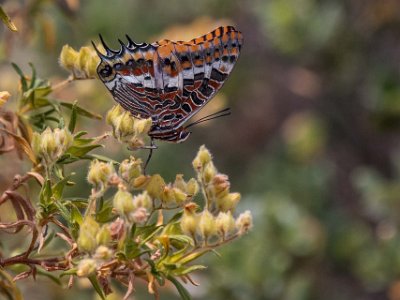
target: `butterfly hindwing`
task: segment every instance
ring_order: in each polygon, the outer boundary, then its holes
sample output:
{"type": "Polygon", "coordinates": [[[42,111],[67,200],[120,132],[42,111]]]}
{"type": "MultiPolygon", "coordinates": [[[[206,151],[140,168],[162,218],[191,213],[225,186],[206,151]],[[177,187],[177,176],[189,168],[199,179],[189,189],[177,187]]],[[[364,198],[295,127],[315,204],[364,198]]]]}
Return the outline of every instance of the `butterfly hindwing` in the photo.
{"type": "Polygon", "coordinates": [[[107,51],[107,56],[98,52],[101,60],[97,70],[100,78],[105,84],[119,104],[136,116],[144,118],[151,117],[159,131],[166,131],[178,128],[208,103],[225,82],[238,58],[243,40],[241,33],[231,26],[220,27],[209,33],[188,42],[163,40],[150,44],[136,44],[129,39],[128,45],[122,44],[120,52],[112,51],[104,44],[107,51]]]}

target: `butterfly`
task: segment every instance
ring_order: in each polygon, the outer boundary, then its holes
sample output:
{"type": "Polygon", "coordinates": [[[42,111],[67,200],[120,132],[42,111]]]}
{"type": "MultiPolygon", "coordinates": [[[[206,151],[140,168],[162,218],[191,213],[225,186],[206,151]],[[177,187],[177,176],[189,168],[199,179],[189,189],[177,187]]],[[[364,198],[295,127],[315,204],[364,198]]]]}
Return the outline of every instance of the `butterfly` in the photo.
{"type": "Polygon", "coordinates": [[[229,114],[228,109],[212,114],[186,126],[185,123],[205,106],[220,89],[228,77],[238,59],[243,41],[243,35],[232,26],[218,27],[209,33],[186,42],[180,41],[161,40],[150,44],[145,43],[137,44],[126,34],[127,44],[118,39],[121,46],[118,52],[108,47],[100,34],[100,40],[106,53],[101,53],[92,41],[93,46],[100,58],[100,62],[97,68],[97,72],[99,77],[111,93],[116,102],[137,118],[152,118],[152,125],[148,134],[151,140],[155,139],[177,143],[185,141],[191,133],[188,128],[195,124],[229,114]]]}

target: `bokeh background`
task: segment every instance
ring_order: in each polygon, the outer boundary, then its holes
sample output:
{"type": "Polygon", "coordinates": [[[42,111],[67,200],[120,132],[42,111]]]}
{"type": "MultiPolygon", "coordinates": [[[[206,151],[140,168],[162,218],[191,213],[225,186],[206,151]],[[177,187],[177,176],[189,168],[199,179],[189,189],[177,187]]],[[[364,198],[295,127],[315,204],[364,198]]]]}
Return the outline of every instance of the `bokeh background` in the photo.
{"type": "MultiPolygon", "coordinates": [[[[17,34],[0,25],[0,88],[17,96],[18,78],[9,63],[15,61],[23,69],[29,71],[28,62],[33,62],[40,76],[57,83],[69,75],[58,66],[58,55],[64,43],[78,48],[98,39],[97,34],[102,33],[109,44],[117,48],[117,39],[128,33],[137,42],[152,42],[160,38],[189,39],[205,33],[221,25],[233,25],[242,31],[245,40],[240,59],[222,90],[200,115],[230,106],[233,115],[199,125],[187,142],[180,145],[160,143],[149,167],[149,172],[158,172],[171,181],[178,172],[192,177],[191,161],[200,145],[205,144],[214,155],[217,168],[231,177],[232,190],[241,192],[243,196],[239,210],[250,209],[254,215],[254,228],[250,234],[220,250],[221,257],[209,255],[202,261],[210,266],[206,271],[198,272],[195,278],[202,286],[189,288],[195,299],[283,299],[287,300],[332,299],[400,299],[400,79],[400,2],[396,0],[151,0],[143,1],[9,0],[0,3],[19,29],[17,34]]],[[[53,97],[71,102],[77,99],[81,105],[103,115],[114,103],[106,88],[97,79],[72,83],[53,97]]],[[[94,299],[88,284],[82,281],[71,291],[65,291],[48,280],[18,282],[27,299],[94,299]]],[[[0,157],[0,191],[9,185],[13,175],[28,167],[11,154],[0,157]]],[[[110,139],[99,153],[120,160],[130,154],[123,146],[110,139]]],[[[103,122],[80,119],[79,129],[88,130],[91,136],[98,135],[109,129],[103,122]]],[[[75,178],[79,184],[70,193],[81,196],[90,191],[84,177],[87,165],[83,164],[75,178]]],[[[162,289],[161,299],[178,299],[172,287],[162,289]]],[[[134,299],[147,299],[146,286],[139,286],[134,299]]]]}

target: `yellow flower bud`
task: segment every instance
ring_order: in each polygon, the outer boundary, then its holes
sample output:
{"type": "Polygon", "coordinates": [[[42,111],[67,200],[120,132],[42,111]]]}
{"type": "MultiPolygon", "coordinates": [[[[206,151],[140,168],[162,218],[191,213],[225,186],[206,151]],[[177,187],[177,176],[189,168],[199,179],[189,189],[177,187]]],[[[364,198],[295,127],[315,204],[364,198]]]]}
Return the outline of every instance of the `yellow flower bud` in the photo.
{"type": "Polygon", "coordinates": [[[78,59],[76,60],[75,69],[82,73],[82,76],[84,76],[88,77],[86,73],[86,68],[87,64],[91,58],[91,56],[92,50],[87,47],[81,47],[78,54],[78,59]]]}
{"type": "Polygon", "coordinates": [[[206,164],[210,162],[212,158],[211,154],[207,148],[203,145],[202,145],[199,150],[195,158],[192,163],[195,170],[197,171],[201,170],[204,166],[206,164]]]}
{"type": "Polygon", "coordinates": [[[78,265],[77,276],[82,277],[86,277],[92,274],[96,271],[97,265],[96,261],[93,259],[87,258],[81,260],[78,265]]]}
{"type": "Polygon", "coordinates": [[[107,112],[106,119],[106,123],[110,125],[115,129],[116,126],[117,128],[117,123],[119,122],[118,118],[124,113],[124,109],[119,105],[115,105],[107,112]]]}
{"type": "Polygon", "coordinates": [[[79,249],[83,250],[84,251],[91,252],[97,247],[96,236],[96,235],[100,228],[100,225],[90,216],[86,216],[80,228],[78,239],[77,241],[79,249]]]}
{"type": "Polygon", "coordinates": [[[236,207],[241,197],[240,193],[230,193],[225,196],[221,198],[217,198],[217,200],[216,201],[218,210],[224,212],[229,211],[233,211],[236,207]]]}
{"type": "Polygon", "coordinates": [[[150,180],[147,185],[146,188],[147,191],[151,198],[161,199],[164,190],[165,184],[166,186],[164,179],[158,174],[154,174],[156,175],[151,176],[150,180]]]}
{"type": "Polygon", "coordinates": [[[196,210],[198,206],[195,203],[191,202],[186,205],[184,209],[180,224],[181,228],[184,233],[193,237],[194,237],[197,229],[198,223],[198,215],[196,214],[196,210]]]}
{"type": "Polygon", "coordinates": [[[183,174],[177,174],[176,177],[175,181],[173,185],[173,187],[175,187],[183,191],[186,191],[187,187],[187,184],[183,178],[183,174]]]}
{"type": "Polygon", "coordinates": [[[199,185],[197,181],[193,178],[191,178],[188,182],[186,192],[189,194],[187,195],[193,196],[197,194],[199,190],[199,185]]]}
{"type": "Polygon", "coordinates": [[[142,161],[141,159],[135,159],[132,155],[129,160],[127,159],[126,159],[120,164],[119,171],[120,176],[128,183],[130,183],[143,172],[141,167],[142,161]]]}
{"type": "Polygon", "coordinates": [[[71,71],[73,70],[77,60],[78,60],[78,52],[68,45],[64,45],[62,49],[60,54],[59,61],[60,65],[65,69],[69,71],[71,71]]]}
{"type": "Polygon", "coordinates": [[[185,193],[181,190],[177,188],[173,188],[172,190],[174,195],[175,201],[178,205],[185,201],[188,198],[186,193],[185,193]]]}
{"type": "Polygon", "coordinates": [[[205,165],[204,170],[203,176],[205,183],[209,183],[214,177],[216,175],[217,171],[212,161],[211,161],[205,165]]]}
{"type": "Polygon", "coordinates": [[[0,108],[6,103],[11,95],[10,94],[8,91],[1,91],[0,94],[0,108]]]}
{"type": "Polygon", "coordinates": [[[222,236],[223,240],[225,238],[235,230],[235,221],[230,211],[226,212],[220,212],[217,217],[216,220],[216,226],[218,233],[222,236]]]}
{"type": "Polygon", "coordinates": [[[133,201],[134,207],[137,208],[142,207],[146,209],[151,209],[153,205],[150,197],[147,192],[148,191],[144,191],[144,192],[135,196],[134,195],[133,201]]]}
{"type": "Polygon", "coordinates": [[[161,199],[163,203],[168,205],[169,204],[173,202],[174,202],[175,198],[174,197],[174,193],[173,188],[169,185],[165,185],[163,189],[161,199]]]}
{"type": "Polygon", "coordinates": [[[152,125],[152,119],[150,118],[146,118],[148,119],[135,119],[134,128],[135,133],[138,134],[147,134],[150,129],[152,125]]]}
{"type": "Polygon", "coordinates": [[[217,229],[216,226],[214,217],[208,210],[204,210],[200,216],[198,225],[200,234],[204,240],[206,240],[210,237],[215,234],[217,229]]]}
{"type": "Polygon", "coordinates": [[[108,181],[110,178],[115,172],[112,163],[109,163],[101,162],[97,160],[93,160],[90,165],[90,166],[87,179],[89,183],[97,187],[103,188],[107,185],[108,181]]]}
{"type": "Polygon", "coordinates": [[[103,245],[102,245],[98,247],[97,248],[94,255],[95,258],[100,259],[106,260],[112,258],[113,254],[113,251],[107,247],[103,245]]]}
{"type": "Polygon", "coordinates": [[[97,71],[97,67],[99,63],[99,58],[97,55],[93,56],[93,53],[92,55],[88,61],[86,65],[86,66],[85,70],[89,78],[94,78],[98,76],[97,71]]]}
{"type": "Polygon", "coordinates": [[[252,216],[250,211],[248,210],[244,211],[246,212],[240,214],[236,221],[236,227],[238,231],[239,234],[243,234],[247,232],[252,228],[253,224],[252,216]]]}
{"type": "Polygon", "coordinates": [[[125,137],[133,134],[134,133],[134,129],[135,119],[128,111],[125,111],[119,119],[116,128],[117,135],[121,138],[121,137],[125,137]]]}
{"type": "Polygon", "coordinates": [[[119,189],[117,193],[115,195],[113,201],[113,206],[120,214],[124,214],[126,215],[133,211],[135,208],[134,206],[132,194],[128,192],[121,189],[119,189]]]}
{"type": "Polygon", "coordinates": [[[145,189],[149,182],[150,182],[151,178],[151,176],[141,175],[134,179],[134,183],[133,184],[134,188],[145,189]]]}
{"type": "Polygon", "coordinates": [[[107,245],[111,240],[111,233],[110,229],[108,225],[103,225],[100,229],[96,235],[96,241],[98,245],[107,245]]]}

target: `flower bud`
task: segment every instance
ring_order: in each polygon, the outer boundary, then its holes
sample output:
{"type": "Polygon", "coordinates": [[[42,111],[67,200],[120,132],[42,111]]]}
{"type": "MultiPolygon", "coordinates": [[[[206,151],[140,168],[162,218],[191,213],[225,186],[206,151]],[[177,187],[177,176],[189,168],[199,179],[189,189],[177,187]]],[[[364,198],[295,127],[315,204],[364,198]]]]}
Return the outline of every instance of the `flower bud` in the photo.
{"type": "Polygon", "coordinates": [[[146,187],[146,189],[151,198],[161,199],[164,189],[165,185],[166,185],[164,180],[159,174],[155,174],[150,177],[150,181],[148,183],[146,187]]]}
{"type": "Polygon", "coordinates": [[[173,190],[172,188],[173,192],[175,200],[175,201],[178,205],[185,201],[188,198],[186,193],[185,193],[181,190],[177,188],[173,188],[173,190]]]}
{"type": "Polygon", "coordinates": [[[147,134],[149,131],[152,125],[152,119],[150,118],[146,118],[148,119],[135,119],[134,126],[134,130],[137,135],[142,134],[147,134]]]}
{"type": "Polygon", "coordinates": [[[131,114],[130,112],[126,111],[120,116],[120,117],[117,121],[116,131],[119,138],[125,137],[133,134],[134,132],[134,127],[135,119],[131,114]]]}
{"type": "Polygon", "coordinates": [[[121,189],[119,189],[117,193],[115,195],[113,201],[113,207],[117,210],[119,214],[124,214],[126,215],[133,211],[135,208],[133,203],[133,199],[132,194],[128,192],[121,189]]]}
{"type": "Polygon", "coordinates": [[[97,248],[94,255],[95,258],[100,259],[106,260],[112,258],[113,254],[113,251],[107,247],[103,245],[102,245],[98,247],[97,248]]]}
{"type": "Polygon", "coordinates": [[[217,198],[217,200],[216,201],[218,210],[224,212],[229,211],[233,211],[236,207],[241,197],[240,193],[230,193],[225,196],[221,198],[217,198]]]}
{"type": "Polygon", "coordinates": [[[68,71],[73,71],[75,64],[78,59],[78,52],[68,45],[64,45],[61,51],[59,59],[59,62],[62,67],[68,71]]]}
{"type": "Polygon", "coordinates": [[[205,183],[209,183],[214,177],[216,175],[217,171],[212,161],[211,161],[205,165],[203,173],[203,176],[205,183]]]}
{"type": "Polygon", "coordinates": [[[117,126],[118,121],[119,122],[118,118],[124,113],[124,109],[119,105],[115,105],[107,112],[106,119],[106,123],[112,126],[114,130],[117,126]]]}
{"type": "Polygon", "coordinates": [[[200,216],[199,221],[198,228],[199,226],[199,231],[202,237],[206,240],[211,236],[216,233],[216,226],[214,217],[208,210],[204,210],[200,216]]]}
{"type": "Polygon", "coordinates": [[[204,167],[204,165],[210,162],[212,158],[211,154],[207,148],[203,145],[202,145],[199,150],[195,158],[192,163],[195,170],[198,171],[202,168],[204,167]]]}
{"type": "Polygon", "coordinates": [[[8,91],[1,91],[0,94],[0,108],[6,103],[11,95],[10,94],[8,91]]]}
{"type": "Polygon", "coordinates": [[[198,223],[198,217],[196,213],[197,206],[195,203],[191,202],[186,205],[183,211],[183,213],[180,224],[181,228],[184,233],[193,237],[194,237],[197,229],[198,223]]]}
{"type": "Polygon", "coordinates": [[[86,216],[80,228],[78,239],[77,241],[79,249],[80,249],[87,252],[91,252],[97,247],[96,236],[96,235],[100,228],[100,225],[90,216],[86,216]]]}
{"type": "Polygon", "coordinates": [[[126,159],[120,164],[119,171],[120,176],[127,182],[129,183],[132,181],[142,173],[142,167],[141,169],[142,160],[140,159],[135,159],[132,155],[129,160],[127,159],[126,159]]]}
{"type": "Polygon", "coordinates": [[[112,163],[109,163],[101,162],[97,160],[93,160],[90,165],[87,179],[89,183],[96,187],[99,187],[103,189],[107,184],[110,178],[115,172],[112,163]]]}
{"type": "Polygon", "coordinates": [[[145,189],[149,182],[150,182],[151,178],[151,176],[141,175],[134,179],[133,188],[145,189]]]}
{"type": "Polygon", "coordinates": [[[137,208],[142,207],[146,209],[151,209],[153,205],[150,197],[147,192],[148,191],[144,191],[144,192],[135,196],[134,195],[133,201],[134,207],[137,208]]]}
{"type": "Polygon", "coordinates": [[[248,210],[239,215],[236,221],[236,227],[238,231],[239,234],[243,234],[247,232],[252,228],[253,224],[252,216],[250,211],[248,210]]]}
{"type": "Polygon", "coordinates": [[[118,217],[118,218],[109,225],[109,229],[113,240],[117,240],[121,239],[125,232],[124,224],[125,224],[124,220],[118,217]]]}
{"type": "Polygon", "coordinates": [[[214,195],[218,198],[220,198],[226,196],[229,192],[230,184],[228,176],[224,174],[218,174],[212,179],[213,189],[214,195]]]}
{"type": "Polygon", "coordinates": [[[216,220],[216,226],[218,233],[222,236],[223,240],[225,238],[235,230],[235,221],[230,211],[226,212],[220,212],[217,217],[216,220]]]}
{"type": "Polygon", "coordinates": [[[108,245],[111,240],[111,233],[110,229],[108,225],[103,225],[100,229],[96,235],[96,241],[98,245],[108,245]]]}
{"type": "Polygon", "coordinates": [[[86,277],[92,274],[96,271],[97,265],[95,260],[93,259],[87,258],[81,260],[78,265],[77,276],[82,277],[86,277]]]}
{"type": "Polygon", "coordinates": [[[170,185],[166,185],[163,190],[162,192],[161,199],[163,203],[167,205],[173,202],[174,202],[175,198],[174,197],[174,193],[173,189],[170,185]]]}
{"type": "Polygon", "coordinates": [[[199,190],[199,186],[197,181],[193,178],[191,178],[188,182],[186,192],[189,194],[187,195],[193,196],[197,194],[199,190]]]}
{"type": "Polygon", "coordinates": [[[176,178],[174,182],[173,187],[177,188],[183,191],[186,191],[187,187],[187,184],[183,178],[183,174],[178,174],[177,173],[176,178]]]}
{"type": "Polygon", "coordinates": [[[133,211],[129,216],[129,219],[135,223],[140,224],[142,224],[146,222],[148,218],[149,214],[145,208],[143,207],[139,207],[133,211]]]}

